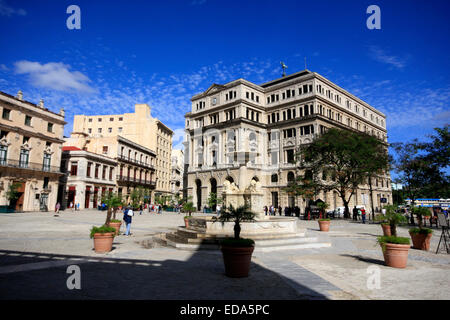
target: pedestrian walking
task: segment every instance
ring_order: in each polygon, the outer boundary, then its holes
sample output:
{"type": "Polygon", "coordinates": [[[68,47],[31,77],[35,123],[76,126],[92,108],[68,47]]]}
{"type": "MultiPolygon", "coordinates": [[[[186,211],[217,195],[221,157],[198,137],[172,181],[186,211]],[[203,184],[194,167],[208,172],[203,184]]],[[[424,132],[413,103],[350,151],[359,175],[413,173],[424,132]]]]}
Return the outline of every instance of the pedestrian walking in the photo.
{"type": "Polygon", "coordinates": [[[358,211],[359,210],[355,207],[357,206],[354,206],[353,211],[353,220],[357,221],[358,211]]]}
{"type": "Polygon", "coordinates": [[[132,220],[132,216],[134,215],[133,210],[132,211],[131,207],[127,207],[124,212],[124,214],[123,219],[126,224],[126,230],[125,235],[128,236],[131,234],[130,232],[132,220]]]}
{"type": "Polygon", "coordinates": [[[142,203],[139,207],[140,212],[139,213],[141,216],[142,214],[143,208],[142,203]]]}
{"type": "Polygon", "coordinates": [[[69,206],[72,211],[73,211],[74,207],[73,202],[72,203],[71,201],[69,206]]]}
{"type": "Polygon", "coordinates": [[[58,202],[55,207],[55,212],[58,213],[59,213],[60,207],[61,206],[59,202],[58,202]]]}
{"type": "Polygon", "coordinates": [[[75,206],[77,206],[76,211],[79,211],[80,209],[80,203],[76,203],[78,204],[75,206]]]}
{"type": "Polygon", "coordinates": [[[268,207],[266,206],[264,206],[264,212],[266,216],[268,213],[268,207]]]}
{"type": "Polygon", "coordinates": [[[220,216],[221,208],[220,204],[217,204],[216,209],[217,216],[220,216]]]}
{"type": "Polygon", "coordinates": [[[365,224],[366,218],[366,212],[364,208],[361,208],[362,223],[365,224]]]}

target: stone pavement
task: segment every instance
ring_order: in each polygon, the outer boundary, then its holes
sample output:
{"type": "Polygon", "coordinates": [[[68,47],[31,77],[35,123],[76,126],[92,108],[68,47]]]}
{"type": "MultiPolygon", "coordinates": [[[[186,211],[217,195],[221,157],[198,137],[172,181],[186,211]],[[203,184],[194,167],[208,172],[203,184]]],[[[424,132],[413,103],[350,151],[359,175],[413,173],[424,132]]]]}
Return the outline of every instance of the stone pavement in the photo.
{"type": "MultiPolygon", "coordinates": [[[[183,214],[166,212],[162,214],[148,213],[134,216],[131,229],[132,237],[121,235],[115,238],[112,252],[105,254],[98,254],[93,251],[93,241],[89,237],[89,231],[92,225],[102,225],[106,213],[94,210],[73,212],[67,210],[56,217],[51,213],[28,213],[0,214],[0,299],[156,299],[179,300],[187,299],[242,300],[354,299],[450,299],[450,255],[443,253],[435,254],[441,231],[435,230],[429,252],[410,249],[407,268],[402,270],[384,266],[381,250],[376,243],[376,236],[382,233],[380,225],[357,223],[333,219],[329,233],[318,232],[318,221],[299,221],[299,227],[308,229],[306,235],[332,242],[331,248],[292,250],[254,253],[249,277],[244,279],[232,279],[225,276],[221,253],[217,251],[186,251],[174,249],[151,239],[160,233],[172,231],[183,224],[183,214]],[[69,290],[65,284],[70,274],[66,273],[68,265],[79,265],[81,272],[81,290],[69,290]],[[379,268],[380,276],[380,289],[367,288],[368,267],[379,268]]],[[[399,235],[408,237],[407,228],[399,227],[399,235]]]]}

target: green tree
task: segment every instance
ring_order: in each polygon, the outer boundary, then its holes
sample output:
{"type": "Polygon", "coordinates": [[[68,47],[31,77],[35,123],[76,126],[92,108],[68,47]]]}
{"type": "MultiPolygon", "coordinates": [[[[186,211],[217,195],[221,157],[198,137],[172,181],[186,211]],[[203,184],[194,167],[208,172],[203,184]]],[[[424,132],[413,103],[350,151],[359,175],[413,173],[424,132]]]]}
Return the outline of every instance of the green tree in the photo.
{"type": "Polygon", "coordinates": [[[19,199],[20,194],[21,193],[17,191],[19,187],[20,189],[21,184],[19,183],[12,183],[11,186],[10,184],[6,193],[6,197],[9,202],[9,206],[12,207],[14,206],[16,201],[19,199]]]}
{"type": "Polygon", "coordinates": [[[397,212],[395,206],[393,205],[387,205],[383,207],[386,209],[386,213],[383,215],[379,215],[377,219],[377,220],[385,222],[389,224],[390,225],[391,235],[395,237],[397,237],[397,233],[396,228],[399,224],[407,222],[407,221],[406,217],[402,214],[397,212]]]}
{"type": "Polygon", "coordinates": [[[119,207],[124,205],[124,202],[122,198],[116,193],[109,192],[102,198],[102,202],[108,207],[106,220],[104,225],[108,225],[111,220],[111,216],[113,215],[113,219],[116,219],[116,213],[119,207]]]}
{"type": "Polygon", "coordinates": [[[222,199],[217,197],[217,194],[213,192],[210,192],[209,196],[207,200],[208,206],[214,211],[216,209],[216,205],[222,203],[222,199]]]}
{"type": "Polygon", "coordinates": [[[375,142],[367,134],[346,130],[334,128],[330,128],[324,133],[314,139],[312,143],[300,147],[297,157],[299,159],[300,167],[305,173],[311,172],[312,178],[308,180],[305,174],[303,180],[308,182],[299,189],[306,187],[310,190],[335,191],[341,199],[345,208],[344,217],[348,218],[350,214],[348,206],[351,198],[360,185],[367,179],[369,169],[374,175],[376,165],[370,163],[370,158],[373,158],[374,143],[379,147],[380,142],[375,142]],[[332,179],[319,179],[320,174],[324,169],[332,179]]]}
{"type": "Polygon", "coordinates": [[[186,201],[188,202],[184,202],[182,206],[183,212],[187,212],[189,216],[191,216],[193,211],[195,211],[195,208],[192,202],[186,201]]]}

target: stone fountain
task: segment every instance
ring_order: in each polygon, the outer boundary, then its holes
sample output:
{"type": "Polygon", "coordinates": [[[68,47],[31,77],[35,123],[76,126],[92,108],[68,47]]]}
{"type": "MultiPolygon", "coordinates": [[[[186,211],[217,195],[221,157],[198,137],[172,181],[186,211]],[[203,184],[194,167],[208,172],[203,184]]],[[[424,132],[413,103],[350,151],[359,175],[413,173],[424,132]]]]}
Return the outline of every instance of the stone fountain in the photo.
{"type": "MultiPolygon", "coordinates": [[[[223,193],[222,195],[224,208],[230,205],[236,208],[243,205],[247,205],[255,214],[255,221],[241,223],[241,238],[252,238],[255,242],[255,251],[269,251],[281,249],[292,249],[309,248],[330,247],[331,243],[318,243],[316,238],[309,238],[305,236],[305,229],[299,228],[300,220],[296,217],[270,216],[264,214],[263,207],[263,201],[264,195],[261,189],[260,182],[252,179],[248,185],[244,188],[240,188],[233,182],[226,181],[223,186],[223,193]]],[[[196,250],[199,249],[218,249],[220,240],[226,237],[232,237],[234,234],[234,222],[223,222],[215,221],[216,215],[209,215],[193,216],[189,221],[189,228],[179,227],[175,233],[168,233],[163,236],[164,240],[170,245],[180,249],[196,250]]],[[[240,172],[240,177],[248,177],[244,172],[240,172]]],[[[240,181],[239,185],[243,186],[246,185],[244,181],[240,181]]],[[[240,170],[245,170],[246,166],[242,166],[240,170]]]]}

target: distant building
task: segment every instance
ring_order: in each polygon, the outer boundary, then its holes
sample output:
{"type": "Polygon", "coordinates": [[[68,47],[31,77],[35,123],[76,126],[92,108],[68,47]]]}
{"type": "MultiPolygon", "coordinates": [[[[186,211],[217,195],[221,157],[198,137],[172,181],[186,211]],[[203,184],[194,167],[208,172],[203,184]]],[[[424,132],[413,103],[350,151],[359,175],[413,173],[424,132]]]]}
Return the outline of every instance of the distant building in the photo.
{"type": "MultiPolygon", "coordinates": [[[[192,97],[192,110],[185,115],[186,139],[184,143],[186,156],[188,182],[186,187],[188,196],[192,196],[194,205],[199,209],[205,207],[210,192],[218,193],[219,197],[224,194],[224,185],[243,191],[256,187],[263,196],[263,204],[269,206],[299,206],[303,211],[308,199],[287,194],[283,189],[301,173],[295,162],[296,149],[301,145],[310,143],[314,138],[332,127],[368,133],[387,143],[386,117],[383,113],[315,72],[304,70],[260,85],[242,79],[238,79],[222,85],[213,83],[207,90],[192,97]]],[[[392,196],[389,171],[373,179],[373,197],[374,207],[380,210],[384,203],[392,203],[392,196]]],[[[350,206],[361,205],[370,208],[370,193],[367,185],[362,185],[351,199],[350,206]]],[[[321,192],[317,197],[327,202],[331,210],[344,205],[336,192],[321,192]]]]}
{"type": "Polygon", "coordinates": [[[172,170],[171,189],[172,194],[176,195],[177,194],[181,197],[183,197],[183,186],[184,164],[184,154],[183,150],[172,149],[172,162],[171,166],[172,170]]]}
{"type": "Polygon", "coordinates": [[[154,165],[157,180],[154,192],[155,195],[171,194],[171,156],[173,131],[165,125],[159,119],[151,117],[151,107],[146,104],[135,104],[135,113],[127,113],[115,115],[97,115],[93,116],[81,115],[75,115],[73,127],[73,132],[86,134],[91,139],[113,137],[120,136],[126,139],[144,147],[156,153],[156,157],[154,165]]]}
{"type": "Polygon", "coordinates": [[[59,178],[62,174],[60,170],[61,152],[63,142],[64,120],[64,112],[62,108],[59,113],[55,113],[44,107],[43,99],[37,105],[27,101],[23,100],[23,95],[21,91],[15,97],[0,91],[0,206],[11,205],[6,195],[12,183],[17,185],[18,199],[11,204],[17,211],[43,211],[54,210],[57,201],[58,183],[59,178]]]}
{"type": "MultiPolygon", "coordinates": [[[[415,206],[432,207],[440,207],[444,209],[446,209],[450,208],[450,199],[427,198],[419,198],[421,199],[416,199],[414,202],[415,206]]],[[[411,206],[412,200],[410,198],[406,199],[406,203],[411,206]]]]}

